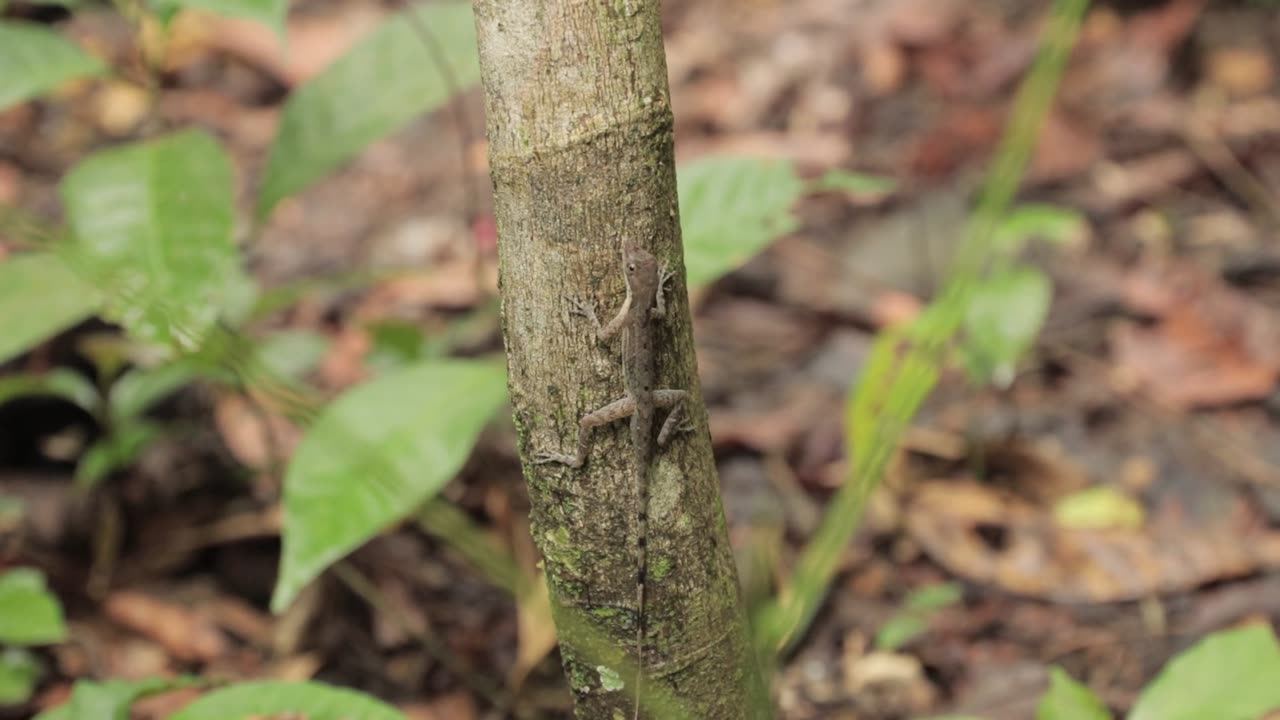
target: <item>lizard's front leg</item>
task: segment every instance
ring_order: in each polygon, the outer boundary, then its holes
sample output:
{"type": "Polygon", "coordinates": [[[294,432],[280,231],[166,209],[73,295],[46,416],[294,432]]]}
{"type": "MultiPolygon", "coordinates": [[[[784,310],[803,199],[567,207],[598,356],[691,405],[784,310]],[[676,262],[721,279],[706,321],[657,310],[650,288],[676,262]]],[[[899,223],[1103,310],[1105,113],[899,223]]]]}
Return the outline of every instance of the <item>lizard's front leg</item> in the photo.
{"type": "Polygon", "coordinates": [[[577,447],[575,454],[571,455],[546,451],[537,452],[534,456],[534,464],[556,463],[563,464],[576,469],[584,464],[590,448],[591,435],[594,428],[631,416],[635,411],[636,404],[634,399],[628,396],[619,399],[583,416],[580,420],[577,447]]]}
{"type": "Polygon", "coordinates": [[[664,318],[666,314],[665,295],[666,289],[666,285],[674,275],[674,271],[670,270],[669,266],[664,262],[660,267],[659,276],[654,306],[650,311],[650,317],[656,319],[664,318]]]}

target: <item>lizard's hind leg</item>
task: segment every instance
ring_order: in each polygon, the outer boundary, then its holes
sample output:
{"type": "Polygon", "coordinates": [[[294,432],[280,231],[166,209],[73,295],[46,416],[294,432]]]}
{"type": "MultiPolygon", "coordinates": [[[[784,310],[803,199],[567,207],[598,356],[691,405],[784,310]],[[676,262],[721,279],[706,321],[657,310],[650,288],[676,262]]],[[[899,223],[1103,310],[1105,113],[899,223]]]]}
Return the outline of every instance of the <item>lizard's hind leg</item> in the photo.
{"type": "Polygon", "coordinates": [[[619,399],[583,416],[579,421],[578,445],[574,455],[545,451],[536,452],[532,463],[537,464],[556,463],[563,464],[575,469],[581,467],[585,462],[590,448],[592,431],[597,427],[631,416],[635,411],[636,404],[634,399],[628,396],[619,399]]]}
{"type": "Polygon", "coordinates": [[[684,408],[684,402],[687,396],[687,391],[675,389],[660,389],[653,392],[654,403],[657,408],[671,409],[662,426],[657,439],[657,443],[660,447],[664,447],[676,432],[687,432],[693,429],[691,422],[686,420],[682,423],[684,408]]]}

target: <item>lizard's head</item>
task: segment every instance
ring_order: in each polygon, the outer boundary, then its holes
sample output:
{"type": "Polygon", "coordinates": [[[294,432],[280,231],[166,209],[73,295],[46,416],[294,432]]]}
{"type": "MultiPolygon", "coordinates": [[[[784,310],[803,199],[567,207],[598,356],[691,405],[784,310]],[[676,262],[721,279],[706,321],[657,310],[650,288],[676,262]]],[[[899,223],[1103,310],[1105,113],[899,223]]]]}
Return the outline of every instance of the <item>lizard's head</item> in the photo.
{"type": "Polygon", "coordinates": [[[645,250],[634,247],[623,247],[623,254],[624,268],[628,285],[634,288],[639,283],[643,283],[647,278],[651,282],[656,282],[658,275],[658,263],[655,257],[645,250]]]}

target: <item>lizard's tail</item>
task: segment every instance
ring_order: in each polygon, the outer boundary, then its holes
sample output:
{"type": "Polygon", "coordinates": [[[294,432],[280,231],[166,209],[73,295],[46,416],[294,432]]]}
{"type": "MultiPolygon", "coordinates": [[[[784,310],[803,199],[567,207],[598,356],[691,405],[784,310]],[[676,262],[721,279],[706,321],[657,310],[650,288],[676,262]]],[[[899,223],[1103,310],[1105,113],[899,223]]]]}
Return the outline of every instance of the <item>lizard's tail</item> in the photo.
{"type": "Polygon", "coordinates": [[[644,668],[645,610],[646,588],[647,580],[647,539],[648,535],[647,496],[642,482],[640,493],[637,551],[636,586],[636,596],[637,616],[636,661],[635,700],[633,720],[640,720],[643,676],[644,668]]]}

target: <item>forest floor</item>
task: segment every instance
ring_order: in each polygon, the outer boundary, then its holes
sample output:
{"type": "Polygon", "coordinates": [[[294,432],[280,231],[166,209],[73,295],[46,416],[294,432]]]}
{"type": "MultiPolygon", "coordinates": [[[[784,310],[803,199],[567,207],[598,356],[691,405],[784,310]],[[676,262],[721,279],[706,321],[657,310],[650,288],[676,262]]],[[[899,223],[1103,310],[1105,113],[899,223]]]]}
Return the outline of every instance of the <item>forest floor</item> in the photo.
{"type": "MultiPolygon", "coordinates": [[[[1268,2],[1134,1],[1094,3],[1023,182],[1019,202],[1071,211],[1083,220],[1053,246],[1035,245],[1029,255],[1054,281],[1052,309],[1036,345],[1007,388],[991,390],[949,370],[911,428],[815,622],[773,681],[782,717],[880,720],[950,713],[1009,720],[1030,718],[1056,664],[1122,712],[1170,658],[1210,632],[1250,619],[1280,620],[1280,105],[1276,79],[1280,13],[1268,2]],[[1082,531],[1060,512],[1062,499],[1097,487],[1103,531],[1082,531]],[[904,618],[909,597],[930,608],[904,618]]],[[[669,0],[664,8],[679,163],[718,153],[786,158],[808,177],[838,166],[894,179],[895,189],[871,197],[832,192],[809,195],[794,208],[798,227],[694,299],[699,360],[729,524],[749,599],[785,575],[845,474],[843,403],[879,328],[913,313],[934,294],[1004,127],[1016,86],[1031,61],[1047,3],[974,0],[669,0]]],[[[27,503],[18,562],[42,568],[65,604],[75,640],[53,648],[38,705],[64,700],[75,677],[142,677],[185,672],[229,678],[312,678],[360,688],[401,706],[413,720],[568,716],[570,698],[549,636],[519,627],[517,603],[440,542],[406,525],[362,547],[350,560],[368,586],[326,578],[279,618],[266,612],[279,558],[279,472],[257,472],[298,430],[266,426],[238,396],[190,386],[157,408],[157,418],[184,427],[86,497],[76,491],[70,472],[92,420],[53,400],[0,405],[0,488],[27,503]],[[516,694],[501,711],[477,687],[488,682],[516,694]],[[451,659],[452,670],[421,649],[427,631],[451,659]]],[[[464,353],[499,350],[494,240],[480,89],[473,87],[282,206],[246,249],[250,269],[268,288],[357,268],[422,267],[422,271],[348,287],[322,282],[270,322],[327,334],[333,342],[311,380],[329,396],[371,375],[404,338],[447,334],[464,353]]],[[[284,97],[395,8],[358,0],[305,0],[290,13],[287,61],[266,29],[214,18],[178,33],[159,109],[163,125],[208,127],[230,147],[246,198],[262,168],[284,97]]],[[[143,132],[135,88],[109,80],[0,113],[0,199],[57,218],[57,180],[87,152],[143,132]]],[[[445,494],[513,555],[532,567],[525,492],[509,423],[495,423],[445,494]]],[[[68,21],[69,32],[120,59],[131,52],[124,26],[105,14],[85,12],[68,21]]],[[[19,361],[25,370],[78,362],[75,339],[105,330],[100,323],[80,327],[19,361]]],[[[137,705],[139,717],[164,717],[175,698],[137,705]]],[[[15,2],[9,13],[54,13],[15,2]]]]}

